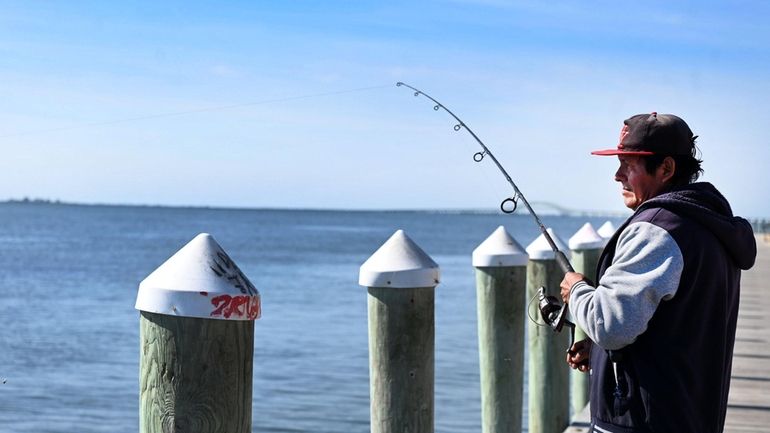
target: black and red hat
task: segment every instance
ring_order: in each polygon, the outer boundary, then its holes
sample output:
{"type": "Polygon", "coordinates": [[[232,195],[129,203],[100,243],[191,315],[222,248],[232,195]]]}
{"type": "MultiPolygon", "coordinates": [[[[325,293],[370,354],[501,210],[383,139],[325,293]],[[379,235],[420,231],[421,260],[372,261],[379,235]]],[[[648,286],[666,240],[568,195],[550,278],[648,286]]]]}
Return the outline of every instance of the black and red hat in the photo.
{"type": "Polygon", "coordinates": [[[653,112],[649,114],[641,114],[635,115],[625,120],[620,135],[619,143],[616,149],[594,151],[590,154],[603,156],[614,155],[654,155],[654,154],[671,156],[676,155],[692,155],[696,136],[694,136],[688,125],[680,117],[670,114],[660,114],[653,112]]]}

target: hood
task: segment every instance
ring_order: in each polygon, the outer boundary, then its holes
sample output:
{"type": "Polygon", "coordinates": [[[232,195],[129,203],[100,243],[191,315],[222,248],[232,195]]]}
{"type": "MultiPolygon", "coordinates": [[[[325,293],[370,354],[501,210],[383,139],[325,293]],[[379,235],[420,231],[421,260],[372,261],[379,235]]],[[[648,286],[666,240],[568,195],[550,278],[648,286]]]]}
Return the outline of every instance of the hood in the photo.
{"type": "Polygon", "coordinates": [[[657,196],[643,203],[636,211],[652,207],[660,207],[698,222],[714,234],[733,258],[737,266],[744,270],[750,269],[754,264],[756,256],[756,240],[750,223],[743,218],[734,216],[729,204],[722,194],[712,184],[705,182],[699,182],[680,187],[657,196]]]}

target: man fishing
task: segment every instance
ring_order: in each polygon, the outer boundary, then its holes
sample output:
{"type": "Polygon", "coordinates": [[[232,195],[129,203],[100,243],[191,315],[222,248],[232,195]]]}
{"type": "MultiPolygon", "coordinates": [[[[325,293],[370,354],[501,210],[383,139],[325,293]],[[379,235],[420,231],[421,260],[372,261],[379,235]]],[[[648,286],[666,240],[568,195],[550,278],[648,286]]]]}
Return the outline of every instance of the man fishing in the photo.
{"type": "Polygon", "coordinates": [[[653,113],[632,116],[624,122],[617,148],[591,152],[595,155],[616,155],[620,164],[614,179],[621,184],[624,204],[635,211],[609,241],[599,261],[595,284],[579,273],[568,272],[561,284],[561,294],[574,320],[590,338],[576,343],[566,360],[572,368],[591,372],[590,399],[592,432],[721,432],[724,425],[738,312],[741,270],[752,268],[756,254],[756,243],[750,224],[744,219],[733,215],[729,203],[711,183],[695,182],[702,172],[701,161],[696,158],[695,138],[688,125],[678,116],[653,113]]]}

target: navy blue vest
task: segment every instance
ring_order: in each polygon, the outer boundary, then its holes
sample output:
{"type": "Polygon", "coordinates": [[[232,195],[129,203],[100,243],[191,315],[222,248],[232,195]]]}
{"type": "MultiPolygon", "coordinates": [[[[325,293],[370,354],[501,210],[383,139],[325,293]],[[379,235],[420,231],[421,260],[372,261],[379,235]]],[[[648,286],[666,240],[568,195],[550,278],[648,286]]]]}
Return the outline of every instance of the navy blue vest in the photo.
{"type": "Polygon", "coordinates": [[[596,281],[600,281],[603,274],[612,263],[619,235],[627,225],[637,222],[649,222],[667,230],[682,251],[684,265],[680,283],[675,296],[671,300],[661,302],[644,333],[633,343],[619,350],[610,352],[595,345],[591,354],[591,415],[596,425],[614,432],[654,432],[699,433],[722,432],[726,409],[739,300],[740,270],[715,234],[695,220],[662,208],[642,207],[618,230],[603,252],[598,265],[596,281]]]}

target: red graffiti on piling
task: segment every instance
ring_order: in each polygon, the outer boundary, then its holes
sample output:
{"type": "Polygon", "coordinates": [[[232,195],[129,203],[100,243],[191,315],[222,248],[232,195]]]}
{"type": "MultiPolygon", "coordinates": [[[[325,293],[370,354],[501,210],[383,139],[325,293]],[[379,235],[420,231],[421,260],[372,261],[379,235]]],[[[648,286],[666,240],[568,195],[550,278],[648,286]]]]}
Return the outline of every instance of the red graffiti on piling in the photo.
{"type": "Polygon", "coordinates": [[[231,300],[231,296],[227,295],[222,295],[212,298],[211,302],[216,308],[209,316],[214,317],[222,316],[222,312],[229,304],[231,300]]]}
{"type": "Polygon", "coordinates": [[[261,313],[261,304],[259,296],[250,296],[246,295],[232,296],[224,294],[212,298],[211,303],[215,308],[210,315],[212,317],[224,317],[226,320],[233,316],[239,318],[245,318],[249,320],[254,320],[260,317],[261,313]]]}
{"type": "Polygon", "coordinates": [[[245,296],[235,296],[231,301],[229,306],[224,314],[227,319],[232,315],[235,314],[236,317],[242,317],[246,312],[241,307],[245,304],[249,302],[249,298],[245,296]]]}
{"type": "Polygon", "coordinates": [[[248,308],[248,317],[253,320],[259,318],[261,315],[261,300],[259,296],[252,296],[248,308]]]}

